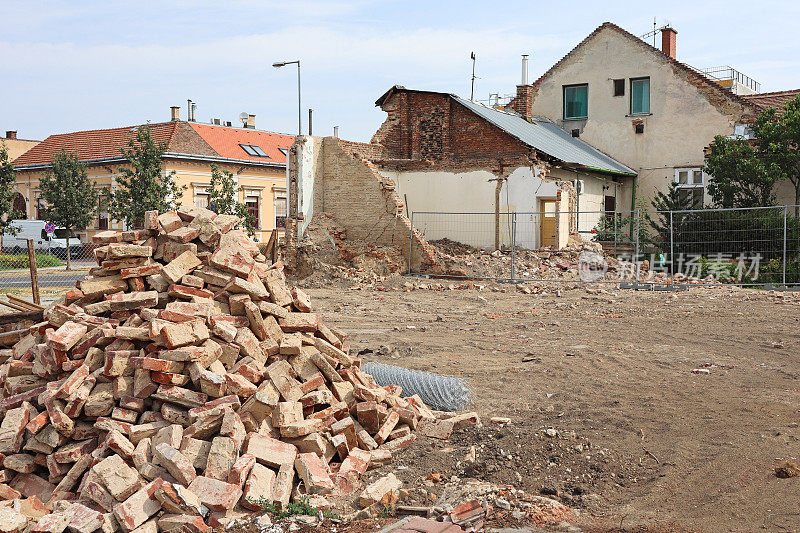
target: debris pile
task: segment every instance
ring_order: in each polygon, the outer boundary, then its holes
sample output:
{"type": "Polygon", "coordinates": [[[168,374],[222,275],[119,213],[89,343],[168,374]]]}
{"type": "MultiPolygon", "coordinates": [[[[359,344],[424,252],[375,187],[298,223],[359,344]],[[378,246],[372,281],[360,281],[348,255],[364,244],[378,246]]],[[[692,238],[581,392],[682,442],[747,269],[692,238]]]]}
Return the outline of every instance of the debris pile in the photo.
{"type": "Polygon", "coordinates": [[[269,505],[279,509],[306,496],[318,498],[353,495],[365,506],[381,501],[399,482],[389,475],[358,492],[365,470],[391,461],[392,453],[413,443],[418,422],[443,423],[417,396],[402,398],[400,386],[380,386],[360,368],[360,360],[349,356],[345,334],[324,325],[301,290],[287,288],[281,263],[270,265],[232,215],[218,215],[206,209],[186,205],[175,212],[147,212],[143,229],[122,232],[108,231],[95,235],[97,267],[44,313],[44,322],[34,324],[13,348],[0,350],[0,461],[0,521],[4,531],[58,532],[127,531],[209,531],[269,505]]]}

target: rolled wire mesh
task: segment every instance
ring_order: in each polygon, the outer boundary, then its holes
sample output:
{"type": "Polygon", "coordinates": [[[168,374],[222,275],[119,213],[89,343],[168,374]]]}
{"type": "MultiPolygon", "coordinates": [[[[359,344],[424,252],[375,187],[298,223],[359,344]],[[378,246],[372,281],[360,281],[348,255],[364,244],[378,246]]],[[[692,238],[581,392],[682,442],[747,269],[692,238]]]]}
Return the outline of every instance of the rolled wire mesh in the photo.
{"type": "Polygon", "coordinates": [[[396,384],[402,387],[402,397],[417,395],[431,408],[443,411],[458,411],[466,409],[472,402],[472,387],[466,378],[438,374],[430,372],[404,368],[377,362],[368,362],[362,366],[362,370],[373,377],[380,386],[396,384]]]}

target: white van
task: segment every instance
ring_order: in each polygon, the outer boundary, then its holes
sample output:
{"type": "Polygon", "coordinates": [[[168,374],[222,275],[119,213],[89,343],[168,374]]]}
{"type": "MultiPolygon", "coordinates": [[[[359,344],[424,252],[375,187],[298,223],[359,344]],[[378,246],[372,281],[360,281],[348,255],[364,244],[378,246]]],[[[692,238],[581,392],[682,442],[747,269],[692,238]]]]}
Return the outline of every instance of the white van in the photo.
{"type": "MultiPolygon", "coordinates": [[[[36,252],[50,252],[62,259],[66,259],[67,237],[67,230],[62,227],[57,227],[51,239],[45,230],[46,222],[41,220],[13,220],[12,225],[20,229],[18,235],[3,235],[3,251],[7,253],[22,253],[27,251],[27,239],[33,239],[36,252]]],[[[82,250],[82,243],[73,231],[70,235],[69,244],[72,258],[80,257],[82,250]]]]}

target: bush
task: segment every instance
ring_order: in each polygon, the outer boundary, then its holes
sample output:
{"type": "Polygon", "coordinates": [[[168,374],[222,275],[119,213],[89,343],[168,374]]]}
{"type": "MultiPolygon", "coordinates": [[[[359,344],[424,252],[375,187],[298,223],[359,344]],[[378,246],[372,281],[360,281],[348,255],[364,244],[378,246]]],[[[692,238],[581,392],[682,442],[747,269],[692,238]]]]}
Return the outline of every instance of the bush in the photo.
{"type": "MultiPolygon", "coordinates": [[[[616,213],[613,217],[602,216],[596,225],[591,231],[593,235],[592,240],[596,241],[611,242],[609,241],[631,243],[635,242],[635,233],[636,215],[628,216],[624,217],[616,213]]],[[[648,223],[646,219],[646,213],[640,213],[640,220],[639,240],[641,246],[649,242],[649,236],[647,231],[648,223]]]]}
{"type": "MultiPolygon", "coordinates": [[[[24,254],[0,254],[0,270],[23,269],[29,268],[28,253],[24,254]]],[[[64,265],[58,258],[53,255],[36,253],[35,258],[37,267],[56,267],[64,265]]]]}

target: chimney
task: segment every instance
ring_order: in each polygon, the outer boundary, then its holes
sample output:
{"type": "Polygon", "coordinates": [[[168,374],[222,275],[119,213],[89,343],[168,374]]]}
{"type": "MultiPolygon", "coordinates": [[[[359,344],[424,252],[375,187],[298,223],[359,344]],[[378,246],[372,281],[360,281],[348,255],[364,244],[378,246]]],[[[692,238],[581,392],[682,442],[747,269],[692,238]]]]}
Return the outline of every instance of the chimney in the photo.
{"type": "Polygon", "coordinates": [[[676,41],[677,31],[669,26],[666,26],[661,29],[662,39],[662,52],[674,59],[676,59],[676,41]]]}
{"type": "Polygon", "coordinates": [[[6,139],[15,140],[17,139],[17,131],[13,130],[8,130],[10,131],[6,131],[6,139]]]}
{"type": "Polygon", "coordinates": [[[172,106],[170,107],[171,111],[171,121],[179,121],[180,119],[180,115],[179,110],[180,112],[180,106],[172,106]]]}
{"type": "Polygon", "coordinates": [[[191,99],[187,99],[187,121],[191,122],[195,122],[195,117],[196,103],[194,103],[191,99]]]}
{"type": "Polygon", "coordinates": [[[244,128],[255,129],[255,119],[256,115],[252,114],[248,114],[248,117],[244,128]]]}
{"type": "Polygon", "coordinates": [[[533,86],[528,83],[528,54],[522,54],[522,71],[521,84],[517,86],[516,97],[513,102],[513,108],[528,121],[531,119],[532,113],[533,86]]]}

